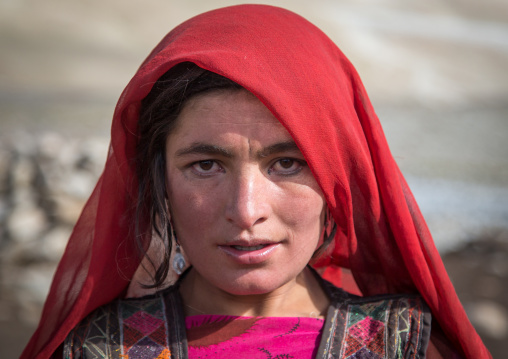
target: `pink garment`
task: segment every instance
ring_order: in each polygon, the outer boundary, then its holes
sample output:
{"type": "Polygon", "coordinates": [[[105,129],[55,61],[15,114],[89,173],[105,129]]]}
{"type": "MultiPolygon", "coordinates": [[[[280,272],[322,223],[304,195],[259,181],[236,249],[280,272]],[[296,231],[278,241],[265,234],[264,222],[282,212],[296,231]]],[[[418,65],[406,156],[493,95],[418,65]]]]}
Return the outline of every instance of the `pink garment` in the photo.
{"type": "Polygon", "coordinates": [[[324,325],[324,319],[303,317],[246,317],[211,315],[198,315],[185,318],[187,333],[189,358],[204,358],[208,357],[233,358],[315,358],[321,337],[321,332],[324,325]]]}

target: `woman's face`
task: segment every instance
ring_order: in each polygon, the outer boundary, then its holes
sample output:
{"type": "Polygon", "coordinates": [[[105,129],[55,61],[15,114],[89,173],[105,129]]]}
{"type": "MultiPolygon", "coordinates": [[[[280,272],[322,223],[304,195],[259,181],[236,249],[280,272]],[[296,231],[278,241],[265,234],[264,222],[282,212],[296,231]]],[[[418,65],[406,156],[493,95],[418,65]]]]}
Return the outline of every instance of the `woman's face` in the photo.
{"type": "Polygon", "coordinates": [[[251,92],[242,91],[218,91],[192,98],[184,107],[177,120],[177,126],[166,142],[167,186],[172,220],[180,243],[203,284],[209,284],[231,294],[240,295],[265,294],[280,288],[294,280],[305,267],[317,247],[323,224],[325,202],[321,191],[302,155],[290,135],[265,106],[251,92]]]}

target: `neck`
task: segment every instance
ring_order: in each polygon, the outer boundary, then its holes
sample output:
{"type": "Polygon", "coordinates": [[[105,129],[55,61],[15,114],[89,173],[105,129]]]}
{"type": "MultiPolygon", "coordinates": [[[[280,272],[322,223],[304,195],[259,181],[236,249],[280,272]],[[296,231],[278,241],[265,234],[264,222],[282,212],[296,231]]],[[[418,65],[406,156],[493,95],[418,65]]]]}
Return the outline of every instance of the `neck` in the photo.
{"type": "Polygon", "coordinates": [[[192,268],[188,274],[183,280],[180,286],[180,292],[183,299],[186,316],[205,314],[240,316],[291,317],[324,317],[329,304],[329,300],[315,277],[306,267],[298,276],[289,282],[269,293],[250,295],[235,295],[224,291],[210,284],[192,268]]]}

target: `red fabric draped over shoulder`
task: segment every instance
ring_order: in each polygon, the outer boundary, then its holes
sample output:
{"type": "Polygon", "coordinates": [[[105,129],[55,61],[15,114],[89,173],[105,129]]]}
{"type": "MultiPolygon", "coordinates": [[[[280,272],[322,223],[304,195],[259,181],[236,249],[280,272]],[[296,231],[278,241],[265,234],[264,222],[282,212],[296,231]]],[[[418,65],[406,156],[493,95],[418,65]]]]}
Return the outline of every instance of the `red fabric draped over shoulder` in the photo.
{"type": "Polygon", "coordinates": [[[451,343],[467,358],[486,358],[490,356],[469,321],[457,297],[417,205],[389,150],[383,131],[356,70],[332,41],[316,27],[298,15],[276,7],[257,5],[242,5],[215,10],[190,19],[170,32],[147,58],[121,95],[113,117],[111,146],[104,171],[73,232],[54,279],[39,326],[21,358],[48,358],[62,342],[70,330],[85,316],[97,307],[123,295],[139,263],[128,222],[132,221],[137,193],[137,186],[132,160],[135,155],[137,125],[140,102],[149,92],[154,82],[169,69],[180,62],[189,61],[235,81],[257,96],[287,129],[305,156],[314,175],[321,187],[338,228],[331,255],[315,265],[324,268],[324,277],[339,284],[338,267],[348,268],[363,296],[385,293],[420,293],[431,308],[434,317],[451,343]]]}

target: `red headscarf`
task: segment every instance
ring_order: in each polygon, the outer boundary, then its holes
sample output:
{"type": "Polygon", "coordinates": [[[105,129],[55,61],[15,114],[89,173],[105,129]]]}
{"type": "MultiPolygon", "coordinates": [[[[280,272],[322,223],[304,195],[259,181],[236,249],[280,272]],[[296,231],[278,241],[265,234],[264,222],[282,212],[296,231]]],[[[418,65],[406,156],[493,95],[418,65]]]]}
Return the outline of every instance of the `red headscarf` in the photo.
{"type": "MultiPolygon", "coordinates": [[[[62,342],[71,329],[85,316],[97,307],[123,295],[139,263],[133,236],[129,231],[137,196],[137,186],[132,160],[135,155],[137,124],[141,100],[149,93],[154,82],[169,69],[178,63],[188,61],[233,80],[257,96],[286,128],[299,146],[324,194],[329,208],[338,226],[332,256],[316,264],[325,268],[324,277],[340,285],[338,266],[350,269],[363,296],[385,293],[420,293],[431,308],[433,317],[457,351],[469,358],[486,358],[490,356],[469,321],[457,297],[423,218],[406,183],[391,154],[381,127],[357,72],[335,44],[315,26],[296,14],[276,7],[255,5],[241,5],[211,11],[190,19],[170,32],[147,58],[121,95],[113,118],[111,146],[105,168],[74,230],[54,278],[39,326],[21,358],[48,358],[62,342]]],[[[432,352],[443,349],[436,338],[430,348],[432,352]]]]}

